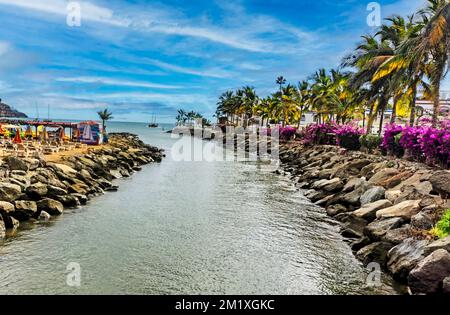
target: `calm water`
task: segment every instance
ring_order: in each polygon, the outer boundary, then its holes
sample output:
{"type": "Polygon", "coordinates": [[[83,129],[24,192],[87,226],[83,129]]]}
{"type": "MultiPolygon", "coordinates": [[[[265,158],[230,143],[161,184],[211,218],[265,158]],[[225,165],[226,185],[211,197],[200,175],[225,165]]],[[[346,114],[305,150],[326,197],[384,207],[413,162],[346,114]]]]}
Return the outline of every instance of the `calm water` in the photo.
{"type": "Polygon", "coordinates": [[[85,207],[69,211],[50,223],[28,226],[0,245],[0,293],[83,294],[95,293],[166,294],[358,294],[391,292],[389,288],[371,290],[365,286],[366,273],[339,235],[337,226],[325,214],[323,210],[312,205],[283,177],[255,170],[254,165],[234,162],[176,162],[171,159],[170,148],[174,140],[160,130],[150,129],[141,124],[110,123],[110,131],[126,130],[139,134],[144,141],[167,149],[167,158],[160,164],[149,165],[129,179],[119,180],[120,190],[94,199],[85,207]],[[74,261],[81,266],[81,286],[74,288],[66,284],[66,265],[74,261]]]}

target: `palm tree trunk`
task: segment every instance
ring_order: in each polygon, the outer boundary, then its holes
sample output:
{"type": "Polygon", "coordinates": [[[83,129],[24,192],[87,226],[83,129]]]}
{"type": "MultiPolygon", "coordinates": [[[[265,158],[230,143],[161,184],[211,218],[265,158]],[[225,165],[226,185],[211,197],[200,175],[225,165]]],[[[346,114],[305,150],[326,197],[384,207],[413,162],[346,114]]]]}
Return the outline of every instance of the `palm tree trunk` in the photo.
{"type": "Polygon", "coordinates": [[[378,134],[381,135],[383,127],[384,118],[384,114],[385,112],[386,106],[388,102],[385,97],[381,97],[383,98],[379,101],[381,102],[380,105],[381,105],[380,110],[380,118],[379,129],[378,134]]]}
{"type": "Polygon", "coordinates": [[[411,106],[411,111],[410,115],[409,124],[412,128],[415,124],[416,106],[417,89],[417,85],[416,83],[413,87],[413,92],[411,106]]]}
{"type": "Polygon", "coordinates": [[[375,116],[373,113],[374,111],[375,104],[372,104],[370,108],[368,120],[367,125],[367,134],[371,134],[372,132],[372,128],[375,116]]]}
{"type": "Polygon", "coordinates": [[[434,85],[433,92],[434,102],[433,107],[432,126],[434,128],[437,126],[438,122],[440,106],[440,87],[441,83],[439,79],[434,85]]]}
{"type": "Polygon", "coordinates": [[[390,121],[390,123],[395,123],[397,116],[397,108],[399,100],[400,99],[399,95],[397,95],[394,97],[393,110],[392,108],[392,113],[390,121]]]}

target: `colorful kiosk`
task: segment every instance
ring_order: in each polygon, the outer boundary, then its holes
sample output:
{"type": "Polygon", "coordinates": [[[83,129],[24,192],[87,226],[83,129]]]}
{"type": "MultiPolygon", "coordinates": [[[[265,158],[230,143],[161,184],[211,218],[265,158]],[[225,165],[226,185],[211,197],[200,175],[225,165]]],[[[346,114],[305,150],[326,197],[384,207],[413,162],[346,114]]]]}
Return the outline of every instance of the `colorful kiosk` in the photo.
{"type": "Polygon", "coordinates": [[[102,144],[103,141],[102,128],[100,123],[93,121],[85,121],[77,124],[78,136],[78,141],[89,145],[97,145],[102,144]]]}

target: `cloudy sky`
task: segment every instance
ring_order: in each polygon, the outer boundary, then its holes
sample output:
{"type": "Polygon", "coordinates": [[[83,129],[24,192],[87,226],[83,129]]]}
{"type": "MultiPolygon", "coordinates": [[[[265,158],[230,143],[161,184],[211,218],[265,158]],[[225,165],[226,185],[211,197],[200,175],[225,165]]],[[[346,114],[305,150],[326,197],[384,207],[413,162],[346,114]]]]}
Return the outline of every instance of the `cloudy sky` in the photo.
{"type": "MultiPolygon", "coordinates": [[[[48,104],[53,118],[93,119],[98,109],[106,107],[113,111],[116,121],[148,121],[154,113],[160,122],[172,122],[176,109],[196,110],[210,117],[214,113],[217,96],[224,91],[246,85],[254,86],[262,96],[275,90],[275,77],[283,74],[292,84],[306,78],[319,67],[336,67],[344,55],[351,51],[361,35],[374,31],[366,23],[368,1],[354,0],[283,0],[222,0],[110,1],[96,0],[79,2],[81,10],[81,26],[71,28],[67,23],[67,0],[0,0],[0,99],[34,117],[39,110],[41,117],[46,116],[48,104]]],[[[395,13],[404,15],[410,14],[426,0],[381,0],[382,15],[386,17],[395,13]]],[[[450,88],[447,80],[444,87],[450,88]]]]}

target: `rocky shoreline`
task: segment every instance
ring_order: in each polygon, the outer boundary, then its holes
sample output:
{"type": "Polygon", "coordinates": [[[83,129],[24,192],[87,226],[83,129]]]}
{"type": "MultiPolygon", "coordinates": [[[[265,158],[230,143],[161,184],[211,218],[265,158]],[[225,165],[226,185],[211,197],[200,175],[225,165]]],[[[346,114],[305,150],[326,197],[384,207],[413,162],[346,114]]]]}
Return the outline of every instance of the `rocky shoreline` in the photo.
{"type": "Polygon", "coordinates": [[[450,208],[450,201],[445,200],[450,196],[450,172],[431,168],[422,164],[354,151],[347,151],[335,146],[322,146],[306,147],[300,144],[287,144],[280,145],[281,173],[290,177],[312,202],[325,208],[328,215],[340,222],[341,234],[345,237],[358,259],[365,265],[376,262],[398,282],[407,285],[410,294],[450,294],[450,237],[436,241],[429,232],[445,210],[450,208]]]}
{"type": "Polygon", "coordinates": [[[163,150],[151,146],[144,143],[135,135],[127,133],[115,133],[109,135],[109,143],[100,147],[89,148],[86,153],[64,156],[56,162],[49,162],[44,159],[36,159],[9,157],[4,158],[0,163],[0,240],[5,238],[7,229],[13,230],[19,228],[21,222],[37,220],[47,221],[53,216],[61,215],[65,208],[75,208],[85,204],[92,198],[107,191],[117,191],[119,187],[113,184],[113,180],[130,176],[135,172],[141,170],[141,166],[154,162],[160,162],[164,156],[163,150]]]}

